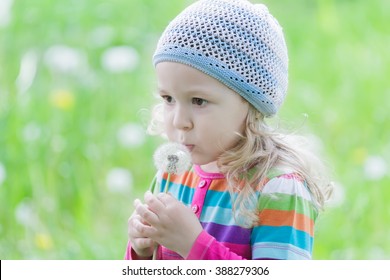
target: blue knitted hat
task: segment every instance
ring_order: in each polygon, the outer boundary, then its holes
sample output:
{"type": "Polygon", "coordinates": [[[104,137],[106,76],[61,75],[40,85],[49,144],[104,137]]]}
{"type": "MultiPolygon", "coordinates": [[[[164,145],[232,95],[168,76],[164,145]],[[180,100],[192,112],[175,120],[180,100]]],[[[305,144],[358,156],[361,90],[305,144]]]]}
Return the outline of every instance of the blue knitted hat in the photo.
{"type": "Polygon", "coordinates": [[[242,96],[265,116],[273,116],[278,110],[286,95],[288,80],[288,59],[287,50],[282,29],[276,20],[269,12],[266,6],[262,4],[253,4],[246,0],[199,0],[185,9],[167,26],[158,43],[153,59],[154,65],[164,61],[177,62],[191,66],[215,78],[242,96]]]}

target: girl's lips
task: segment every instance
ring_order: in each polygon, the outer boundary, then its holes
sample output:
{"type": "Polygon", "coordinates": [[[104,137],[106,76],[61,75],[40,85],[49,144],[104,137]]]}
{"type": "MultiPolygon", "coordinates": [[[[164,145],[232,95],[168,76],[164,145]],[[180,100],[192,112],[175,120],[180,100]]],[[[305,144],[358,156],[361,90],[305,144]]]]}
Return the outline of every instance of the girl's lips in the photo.
{"type": "Polygon", "coordinates": [[[190,152],[193,150],[194,146],[195,145],[189,145],[187,144],[185,145],[190,152]]]}

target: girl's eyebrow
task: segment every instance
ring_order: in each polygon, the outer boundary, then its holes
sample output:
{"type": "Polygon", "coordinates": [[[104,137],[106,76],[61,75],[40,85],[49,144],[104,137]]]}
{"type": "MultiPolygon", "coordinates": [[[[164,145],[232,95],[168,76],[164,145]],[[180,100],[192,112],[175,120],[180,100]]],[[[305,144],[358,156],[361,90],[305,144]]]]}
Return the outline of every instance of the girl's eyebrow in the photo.
{"type": "MultiPolygon", "coordinates": [[[[186,95],[204,96],[208,97],[209,96],[211,95],[211,92],[205,90],[200,88],[198,89],[194,88],[196,89],[192,89],[181,92],[182,93],[186,95]]],[[[161,95],[162,94],[171,95],[173,94],[161,88],[157,88],[157,93],[161,95]]]]}
{"type": "Polygon", "coordinates": [[[168,95],[170,94],[166,91],[160,88],[157,88],[157,93],[161,95],[162,94],[164,94],[168,95]]]}

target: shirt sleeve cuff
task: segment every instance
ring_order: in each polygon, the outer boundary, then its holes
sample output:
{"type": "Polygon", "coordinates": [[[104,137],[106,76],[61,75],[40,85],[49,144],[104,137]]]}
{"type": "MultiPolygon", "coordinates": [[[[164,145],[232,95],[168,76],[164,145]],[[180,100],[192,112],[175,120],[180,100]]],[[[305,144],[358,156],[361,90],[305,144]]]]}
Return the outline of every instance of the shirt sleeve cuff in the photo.
{"type": "Polygon", "coordinates": [[[199,234],[199,235],[195,241],[186,259],[189,260],[203,260],[205,257],[208,250],[211,245],[215,240],[215,238],[209,234],[204,230],[199,234]]]}

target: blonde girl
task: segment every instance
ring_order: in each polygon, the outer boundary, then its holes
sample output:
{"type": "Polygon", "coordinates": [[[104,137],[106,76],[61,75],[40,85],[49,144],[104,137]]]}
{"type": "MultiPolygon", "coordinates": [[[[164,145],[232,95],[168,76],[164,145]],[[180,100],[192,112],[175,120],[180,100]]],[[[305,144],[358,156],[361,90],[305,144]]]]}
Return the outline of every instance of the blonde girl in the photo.
{"type": "MultiPolygon", "coordinates": [[[[263,4],[253,4],[246,0],[200,0],[189,6],[170,23],[160,38],[153,60],[155,65],[159,95],[163,102],[154,109],[154,117],[149,128],[151,133],[163,135],[171,141],[185,145],[190,153],[193,166],[182,175],[171,175],[168,185],[168,194],[163,193],[156,195],[146,191],[143,202],[138,199],[134,201],[135,210],[128,222],[129,243],[126,252],[125,259],[151,259],[157,245],[156,259],[310,259],[312,255],[315,221],[331,189],[323,179],[321,161],[307,150],[307,145],[302,137],[280,133],[266,125],[265,118],[275,115],[286,96],[288,75],[288,59],[286,45],[281,27],[263,4]]],[[[158,175],[161,186],[165,185],[168,175],[164,173],[158,175]]]]}

